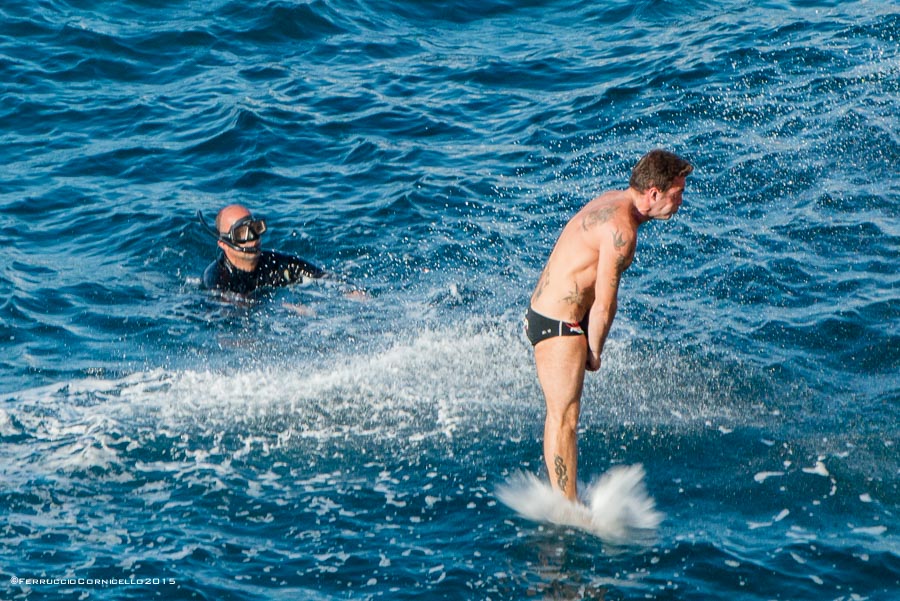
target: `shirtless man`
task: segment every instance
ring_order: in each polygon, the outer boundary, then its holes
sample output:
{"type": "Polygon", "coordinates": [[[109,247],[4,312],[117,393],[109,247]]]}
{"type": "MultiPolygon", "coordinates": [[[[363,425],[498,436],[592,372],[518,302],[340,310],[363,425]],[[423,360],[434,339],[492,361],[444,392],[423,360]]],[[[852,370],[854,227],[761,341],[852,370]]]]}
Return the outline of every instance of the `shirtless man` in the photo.
{"type": "Polygon", "coordinates": [[[537,373],[547,406],[544,434],[544,455],[552,486],[570,500],[577,499],[577,429],[585,371],[597,371],[601,364],[601,355],[617,309],[617,296],[621,275],[632,263],[636,246],[638,226],[653,219],[668,220],[681,206],[686,177],[694,170],[691,164],[674,154],[663,150],[654,150],[643,156],[633,169],[628,189],[609,191],[589,202],[565,226],[545,266],[530,300],[530,307],[526,314],[526,333],[533,346],[537,373]]]}

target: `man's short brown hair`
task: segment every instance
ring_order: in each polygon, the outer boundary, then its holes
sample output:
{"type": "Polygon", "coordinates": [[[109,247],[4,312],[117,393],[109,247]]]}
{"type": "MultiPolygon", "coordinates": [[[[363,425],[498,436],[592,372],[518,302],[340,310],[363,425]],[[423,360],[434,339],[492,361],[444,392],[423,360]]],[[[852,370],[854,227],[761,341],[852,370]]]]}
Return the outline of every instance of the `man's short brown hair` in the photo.
{"type": "Polygon", "coordinates": [[[675,178],[688,176],[693,170],[693,166],[688,162],[674,153],[660,149],[655,149],[644,155],[633,168],[629,183],[629,186],[642,193],[652,187],[656,187],[663,192],[667,191],[673,184],[675,178]]]}

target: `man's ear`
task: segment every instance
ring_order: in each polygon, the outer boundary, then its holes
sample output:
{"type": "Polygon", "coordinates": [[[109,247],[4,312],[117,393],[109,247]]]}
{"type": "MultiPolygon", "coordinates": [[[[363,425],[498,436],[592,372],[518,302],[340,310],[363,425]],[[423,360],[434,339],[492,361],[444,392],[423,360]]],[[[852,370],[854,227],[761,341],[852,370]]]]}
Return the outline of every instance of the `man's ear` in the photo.
{"type": "Polygon", "coordinates": [[[217,246],[224,251],[228,248],[227,247],[225,244],[225,243],[220,240],[220,241],[217,242],[217,246]]]}

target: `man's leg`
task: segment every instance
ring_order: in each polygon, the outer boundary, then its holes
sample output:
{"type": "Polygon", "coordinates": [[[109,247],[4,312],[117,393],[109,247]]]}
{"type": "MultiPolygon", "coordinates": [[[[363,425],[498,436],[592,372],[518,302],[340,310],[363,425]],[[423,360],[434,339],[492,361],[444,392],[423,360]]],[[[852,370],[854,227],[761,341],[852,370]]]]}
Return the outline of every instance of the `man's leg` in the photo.
{"type": "Polygon", "coordinates": [[[552,488],[558,490],[571,500],[575,500],[577,491],[577,428],[580,410],[580,403],[584,380],[587,345],[585,336],[567,336],[547,339],[537,344],[534,349],[537,374],[544,394],[547,407],[544,436],[544,455],[550,478],[552,488]]]}

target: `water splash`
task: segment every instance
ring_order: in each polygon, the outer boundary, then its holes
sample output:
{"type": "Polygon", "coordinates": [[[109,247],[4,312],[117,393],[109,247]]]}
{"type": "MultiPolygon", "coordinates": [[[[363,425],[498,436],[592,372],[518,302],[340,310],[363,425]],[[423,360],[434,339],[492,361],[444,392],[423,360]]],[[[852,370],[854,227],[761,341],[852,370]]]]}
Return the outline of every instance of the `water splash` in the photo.
{"type": "Polygon", "coordinates": [[[655,509],[655,500],[648,495],[644,482],[645,473],[642,464],[627,466],[615,466],[586,488],[583,495],[584,502],[571,502],[555,491],[545,482],[533,474],[521,471],[517,472],[496,489],[496,494],[499,500],[527,519],[581,529],[596,535],[607,541],[620,544],[638,543],[646,540],[664,519],[664,515],[655,509]]]}

